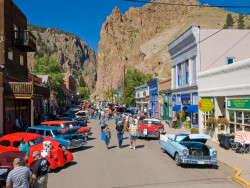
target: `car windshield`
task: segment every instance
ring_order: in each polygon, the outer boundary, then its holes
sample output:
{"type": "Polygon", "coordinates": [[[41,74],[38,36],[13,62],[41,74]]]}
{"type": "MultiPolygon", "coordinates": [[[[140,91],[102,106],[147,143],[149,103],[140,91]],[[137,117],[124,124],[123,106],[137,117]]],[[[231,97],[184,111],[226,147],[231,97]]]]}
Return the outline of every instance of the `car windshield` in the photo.
{"type": "Polygon", "coordinates": [[[8,174],[9,169],[7,168],[0,168],[0,176],[7,176],[8,174]]]}
{"type": "Polygon", "coordinates": [[[64,125],[64,129],[65,128],[76,126],[77,125],[73,122],[69,122],[71,123],[66,123],[62,124],[64,125]]]}
{"type": "Polygon", "coordinates": [[[183,140],[183,139],[187,137],[187,135],[178,135],[177,137],[176,135],[175,141],[179,142],[183,140]]]}
{"type": "Polygon", "coordinates": [[[43,137],[39,137],[39,138],[32,140],[31,140],[28,142],[30,146],[33,146],[38,144],[43,143],[44,138],[43,137]]]}
{"type": "Polygon", "coordinates": [[[160,125],[160,121],[147,120],[143,120],[143,124],[150,125],[160,125]]]}
{"type": "Polygon", "coordinates": [[[86,113],[84,112],[79,112],[81,113],[77,113],[76,116],[86,116],[86,113]]]}
{"type": "Polygon", "coordinates": [[[57,136],[62,135],[61,130],[54,130],[52,131],[54,136],[57,136]]]}

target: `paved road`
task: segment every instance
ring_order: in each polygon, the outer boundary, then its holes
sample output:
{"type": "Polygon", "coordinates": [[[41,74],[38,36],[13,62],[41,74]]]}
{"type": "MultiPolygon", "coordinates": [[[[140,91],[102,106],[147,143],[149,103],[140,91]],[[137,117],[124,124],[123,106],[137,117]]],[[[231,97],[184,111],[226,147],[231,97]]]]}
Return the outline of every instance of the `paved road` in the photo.
{"type": "MultiPolygon", "coordinates": [[[[88,141],[88,145],[79,150],[73,151],[74,159],[75,162],[72,162],[64,168],[56,171],[49,174],[49,188],[76,188],[80,187],[93,188],[106,188],[114,187],[118,188],[125,187],[144,187],[148,188],[169,187],[190,187],[194,188],[203,187],[241,187],[232,180],[234,175],[234,173],[231,168],[221,163],[218,164],[218,168],[212,168],[208,166],[189,166],[177,167],[171,157],[161,151],[159,143],[157,140],[140,139],[137,144],[139,148],[135,150],[129,149],[129,136],[127,132],[125,135],[124,146],[121,150],[117,146],[117,138],[115,134],[112,135],[110,148],[107,152],[103,141],[99,138],[101,137],[99,121],[91,120],[89,125],[93,127],[93,137],[88,141]]],[[[114,128],[114,120],[108,122],[111,128],[114,128]]]]}

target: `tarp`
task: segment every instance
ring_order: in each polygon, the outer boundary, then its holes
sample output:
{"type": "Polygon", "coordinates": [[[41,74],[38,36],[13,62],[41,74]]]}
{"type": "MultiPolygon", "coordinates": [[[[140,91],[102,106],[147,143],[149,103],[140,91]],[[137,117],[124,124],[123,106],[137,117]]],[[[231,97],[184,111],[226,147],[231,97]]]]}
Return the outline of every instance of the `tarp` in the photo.
{"type": "Polygon", "coordinates": [[[250,132],[242,131],[237,131],[235,134],[235,140],[234,141],[243,145],[244,143],[250,141],[250,132]]]}
{"type": "Polygon", "coordinates": [[[187,108],[187,112],[199,113],[198,112],[198,105],[189,105],[187,108]]]}
{"type": "Polygon", "coordinates": [[[173,107],[173,111],[181,111],[181,105],[176,105],[174,106],[173,107]]]}

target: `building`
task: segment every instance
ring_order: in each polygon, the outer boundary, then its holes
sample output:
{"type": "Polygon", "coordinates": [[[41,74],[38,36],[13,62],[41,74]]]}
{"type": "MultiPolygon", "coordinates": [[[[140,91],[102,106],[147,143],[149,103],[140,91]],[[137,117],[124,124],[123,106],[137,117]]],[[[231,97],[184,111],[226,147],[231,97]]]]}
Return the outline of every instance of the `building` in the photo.
{"type": "Polygon", "coordinates": [[[151,99],[149,99],[149,109],[148,111],[151,118],[159,118],[158,107],[158,79],[156,78],[152,80],[148,82],[147,82],[149,89],[149,94],[151,97],[151,99]]]}
{"type": "Polygon", "coordinates": [[[172,100],[171,83],[171,79],[166,79],[158,82],[159,94],[158,98],[159,104],[159,109],[160,119],[166,120],[168,121],[172,120],[172,100]]]}
{"type": "Polygon", "coordinates": [[[28,52],[36,52],[36,39],[31,32],[27,31],[27,19],[18,7],[10,0],[0,0],[0,74],[0,133],[6,132],[10,132],[17,118],[21,121],[26,119],[29,125],[34,125],[34,98],[44,98],[49,97],[50,94],[48,89],[35,84],[34,82],[28,82],[27,53],[28,52]]]}
{"type": "Polygon", "coordinates": [[[200,26],[193,25],[179,36],[172,42],[168,46],[172,61],[171,73],[172,83],[171,89],[173,97],[172,98],[174,106],[173,105],[174,117],[179,115],[184,116],[184,121],[186,117],[190,117],[193,127],[198,127],[198,84],[197,86],[198,80],[197,74],[201,72],[239,61],[250,57],[248,50],[250,43],[250,39],[249,30],[226,29],[221,31],[217,29],[200,29],[200,26]]]}
{"type": "Polygon", "coordinates": [[[148,107],[149,103],[148,99],[149,93],[149,88],[147,84],[144,84],[135,88],[136,96],[136,108],[144,112],[144,108],[146,108],[148,113],[148,107]]]}
{"type": "Polygon", "coordinates": [[[64,77],[63,79],[64,81],[63,88],[66,98],[65,104],[68,105],[68,106],[72,104],[75,100],[74,100],[77,94],[77,83],[73,77],[68,73],[64,73],[64,77]]]}
{"type": "Polygon", "coordinates": [[[234,133],[238,130],[250,131],[250,73],[250,58],[242,61],[210,70],[202,72],[198,74],[199,82],[199,90],[198,90],[200,98],[207,98],[211,99],[214,103],[214,108],[210,113],[200,112],[199,124],[199,128],[202,133],[210,134],[213,138],[217,140],[217,135],[223,132],[234,133]],[[222,118],[226,118],[230,122],[229,126],[223,125],[219,125],[213,126],[209,125],[206,121],[209,117],[222,118]]]}

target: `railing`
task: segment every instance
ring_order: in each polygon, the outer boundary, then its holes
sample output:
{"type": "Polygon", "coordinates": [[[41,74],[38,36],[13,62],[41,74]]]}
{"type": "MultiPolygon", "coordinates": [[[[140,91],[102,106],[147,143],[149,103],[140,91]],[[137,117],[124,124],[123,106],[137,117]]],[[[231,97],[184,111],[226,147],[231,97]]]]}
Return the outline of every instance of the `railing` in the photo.
{"type": "Polygon", "coordinates": [[[29,31],[25,30],[26,31],[17,30],[15,31],[14,32],[14,45],[18,46],[21,49],[26,52],[31,51],[36,51],[36,39],[34,35],[29,31]]]}

